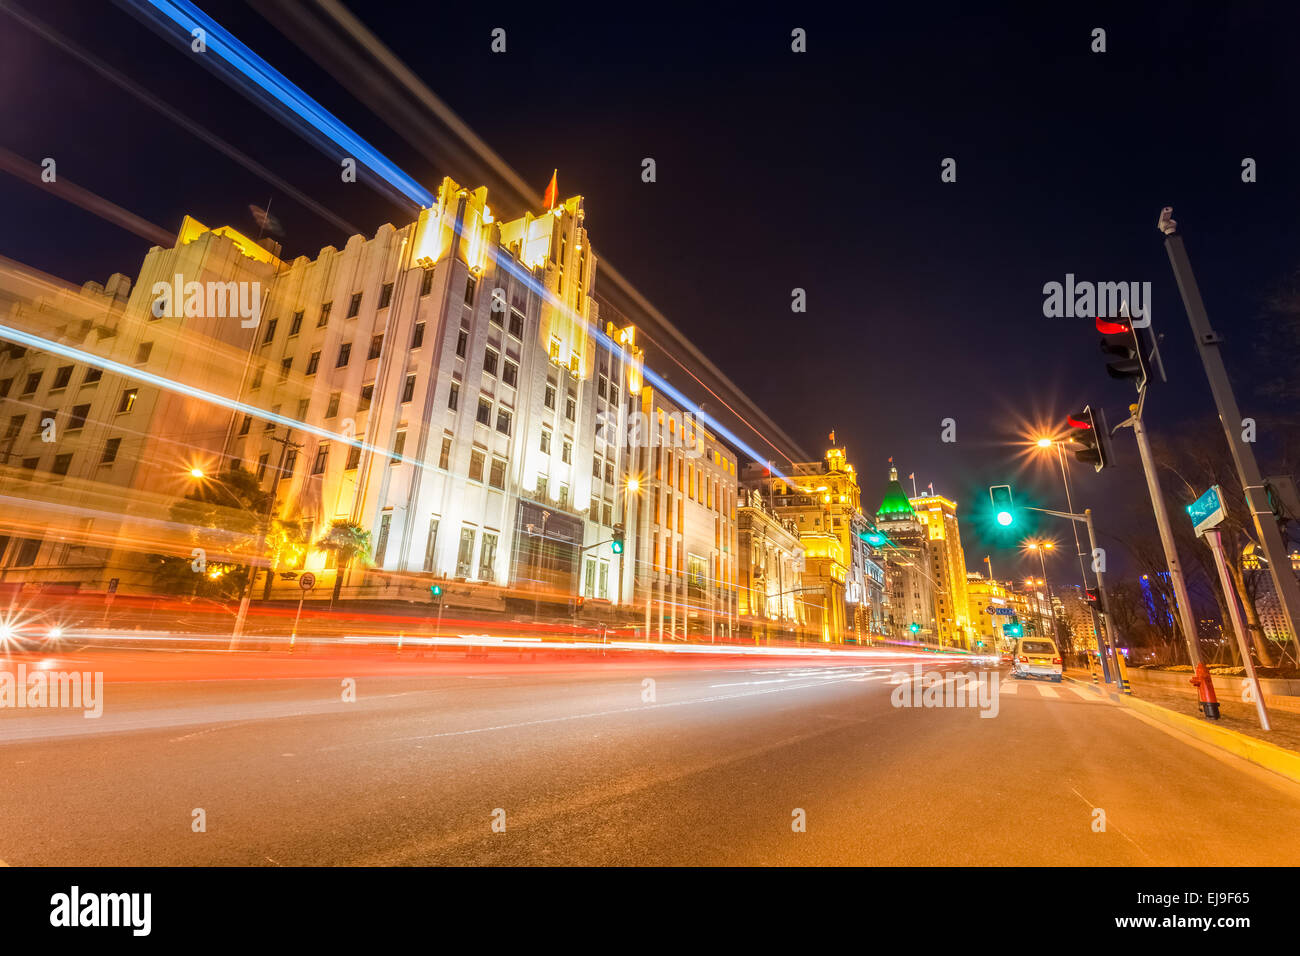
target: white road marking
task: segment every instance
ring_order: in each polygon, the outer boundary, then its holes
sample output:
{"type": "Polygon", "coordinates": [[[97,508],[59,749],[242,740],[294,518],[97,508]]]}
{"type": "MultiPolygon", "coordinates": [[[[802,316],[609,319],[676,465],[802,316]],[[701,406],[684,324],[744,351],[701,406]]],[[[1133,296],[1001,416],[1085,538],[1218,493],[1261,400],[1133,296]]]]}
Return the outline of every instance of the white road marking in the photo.
{"type": "Polygon", "coordinates": [[[1014,695],[1018,694],[1020,684],[1019,686],[1017,683],[1007,681],[1009,682],[1000,683],[999,692],[1000,695],[1014,695]]]}
{"type": "Polygon", "coordinates": [[[1055,699],[1060,697],[1056,690],[1051,687],[1046,685],[1038,686],[1038,690],[1041,696],[1051,699],[1055,699]]]}

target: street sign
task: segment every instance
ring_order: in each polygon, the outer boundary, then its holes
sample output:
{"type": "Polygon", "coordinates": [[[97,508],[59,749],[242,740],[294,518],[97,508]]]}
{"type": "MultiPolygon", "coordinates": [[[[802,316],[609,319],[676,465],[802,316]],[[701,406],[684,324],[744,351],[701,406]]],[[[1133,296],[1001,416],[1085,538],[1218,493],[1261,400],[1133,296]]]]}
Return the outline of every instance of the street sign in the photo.
{"type": "Polygon", "coordinates": [[[1194,502],[1185,507],[1193,524],[1196,534],[1200,537],[1206,530],[1216,527],[1225,519],[1226,515],[1222,500],[1221,491],[1219,485],[1213,485],[1194,502]]]}
{"type": "Polygon", "coordinates": [[[315,575],[311,572],[307,572],[302,574],[298,581],[300,588],[305,591],[314,588],[316,581],[315,575]]]}
{"type": "Polygon", "coordinates": [[[990,605],[987,609],[987,613],[997,615],[1014,615],[1014,609],[1007,607],[998,607],[990,605]]]}

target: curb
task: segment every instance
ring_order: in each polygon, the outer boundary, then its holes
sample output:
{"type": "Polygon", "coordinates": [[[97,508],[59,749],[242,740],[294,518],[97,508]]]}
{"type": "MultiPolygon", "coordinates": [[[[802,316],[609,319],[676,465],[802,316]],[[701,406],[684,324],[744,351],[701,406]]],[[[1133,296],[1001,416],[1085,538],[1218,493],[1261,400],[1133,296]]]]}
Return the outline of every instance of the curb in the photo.
{"type": "MultiPolygon", "coordinates": [[[[1136,711],[1166,726],[1186,734],[1204,743],[1218,747],[1246,760],[1296,782],[1300,782],[1300,754],[1237,731],[1212,725],[1206,722],[1133,697],[1105,691],[1104,696],[1121,705],[1136,711]]],[[[1074,678],[1067,678],[1078,683],[1084,683],[1074,678]]]]}

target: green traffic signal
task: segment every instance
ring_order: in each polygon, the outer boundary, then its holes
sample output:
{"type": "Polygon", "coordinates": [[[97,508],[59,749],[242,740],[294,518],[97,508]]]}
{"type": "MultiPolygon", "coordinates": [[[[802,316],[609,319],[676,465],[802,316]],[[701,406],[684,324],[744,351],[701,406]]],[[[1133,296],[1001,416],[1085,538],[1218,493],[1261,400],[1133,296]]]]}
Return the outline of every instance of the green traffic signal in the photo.
{"type": "Polygon", "coordinates": [[[919,633],[920,629],[920,624],[914,622],[909,625],[909,630],[914,634],[919,633]]]}
{"type": "Polygon", "coordinates": [[[990,486],[989,491],[995,517],[998,524],[1004,527],[1009,526],[1014,523],[1015,519],[1011,488],[1009,484],[990,486]]]}
{"type": "Polygon", "coordinates": [[[441,596],[443,592],[442,586],[439,584],[431,584],[430,589],[431,595],[436,598],[441,596]]]}
{"type": "Polygon", "coordinates": [[[623,526],[619,525],[614,528],[612,537],[610,543],[613,554],[622,554],[624,550],[625,532],[623,526]]]}

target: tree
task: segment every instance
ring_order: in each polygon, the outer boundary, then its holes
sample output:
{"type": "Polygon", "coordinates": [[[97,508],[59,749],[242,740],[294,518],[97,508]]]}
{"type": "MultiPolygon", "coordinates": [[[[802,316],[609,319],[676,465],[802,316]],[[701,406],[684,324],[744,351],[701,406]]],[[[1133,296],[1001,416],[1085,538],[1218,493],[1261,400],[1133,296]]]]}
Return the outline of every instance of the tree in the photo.
{"type": "Polygon", "coordinates": [[[346,520],[335,520],[327,533],[317,541],[315,549],[335,553],[337,567],[331,601],[332,608],[340,596],[344,575],[354,562],[364,565],[371,561],[371,532],[360,525],[346,520]]]}
{"type": "Polygon", "coordinates": [[[250,559],[260,546],[260,528],[270,495],[261,489],[254,473],[241,469],[230,469],[215,476],[198,478],[189,492],[172,506],[169,513],[170,520],[187,528],[191,542],[202,554],[176,555],[150,555],[150,562],[156,566],[155,581],[159,591],[187,596],[231,600],[242,594],[251,570],[250,559]]]}

